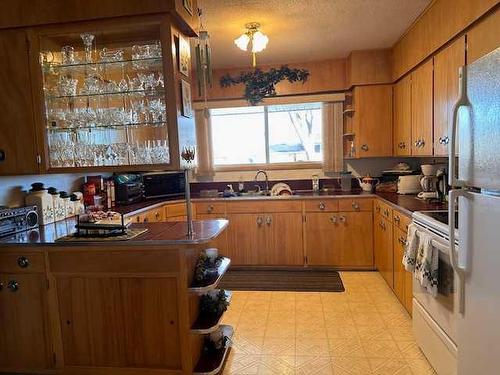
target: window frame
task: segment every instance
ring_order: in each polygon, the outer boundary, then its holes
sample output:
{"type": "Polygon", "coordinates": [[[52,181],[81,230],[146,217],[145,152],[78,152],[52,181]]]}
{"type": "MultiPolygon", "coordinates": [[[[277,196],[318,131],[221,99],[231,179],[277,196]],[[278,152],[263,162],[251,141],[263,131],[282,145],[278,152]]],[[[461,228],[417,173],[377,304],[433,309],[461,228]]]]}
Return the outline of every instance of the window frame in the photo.
{"type": "MultiPolygon", "coordinates": [[[[322,168],[324,164],[324,149],[321,161],[301,161],[293,162],[271,163],[270,160],[269,133],[269,128],[268,107],[276,104],[266,103],[262,104],[264,111],[264,124],[265,132],[264,136],[265,146],[265,155],[266,161],[265,163],[243,164],[213,164],[213,169],[215,172],[236,171],[252,171],[257,169],[276,170],[303,169],[315,169],[322,168]]],[[[210,130],[210,134],[213,134],[211,120],[209,123],[210,130]]],[[[321,111],[325,103],[321,101],[317,101],[321,104],[321,111]]],[[[298,101],[290,104],[302,104],[302,102],[298,101]]],[[[324,135],[322,132],[322,144],[324,144],[324,135]]],[[[212,157],[214,157],[212,148],[212,157]]],[[[307,103],[311,101],[303,101],[307,103]]],[[[212,138],[209,142],[213,142],[212,138]]]]}

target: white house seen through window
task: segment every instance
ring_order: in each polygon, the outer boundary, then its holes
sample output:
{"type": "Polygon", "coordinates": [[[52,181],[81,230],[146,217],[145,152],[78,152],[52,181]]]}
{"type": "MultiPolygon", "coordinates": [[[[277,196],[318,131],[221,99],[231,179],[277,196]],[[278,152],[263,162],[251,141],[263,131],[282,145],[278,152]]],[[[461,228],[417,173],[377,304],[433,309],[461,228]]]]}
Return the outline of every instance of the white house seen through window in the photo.
{"type": "Polygon", "coordinates": [[[319,162],[323,161],[322,138],[322,103],[305,103],[301,104],[276,105],[214,109],[210,111],[211,118],[214,165],[228,165],[305,162],[319,162]]]}

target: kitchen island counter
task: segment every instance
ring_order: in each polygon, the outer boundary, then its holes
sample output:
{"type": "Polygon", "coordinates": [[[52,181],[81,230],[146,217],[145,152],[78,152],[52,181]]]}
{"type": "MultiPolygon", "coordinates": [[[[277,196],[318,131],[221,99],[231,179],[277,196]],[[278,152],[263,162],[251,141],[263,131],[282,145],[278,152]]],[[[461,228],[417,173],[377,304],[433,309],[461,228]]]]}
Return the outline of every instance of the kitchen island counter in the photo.
{"type": "Polygon", "coordinates": [[[189,245],[206,244],[221,234],[228,225],[228,221],[224,219],[193,221],[194,233],[190,238],[186,235],[187,231],[187,223],[184,221],[173,222],[151,223],[131,224],[130,228],[135,229],[146,229],[148,230],[134,238],[127,240],[112,240],[108,239],[104,240],[80,241],[58,241],[64,237],[70,235],[75,232],[76,219],[66,219],[66,220],[43,226],[37,229],[3,238],[0,241],[0,247],[8,247],[29,245],[74,246],[87,246],[96,245],[101,246],[124,247],[148,245],[189,245]]]}

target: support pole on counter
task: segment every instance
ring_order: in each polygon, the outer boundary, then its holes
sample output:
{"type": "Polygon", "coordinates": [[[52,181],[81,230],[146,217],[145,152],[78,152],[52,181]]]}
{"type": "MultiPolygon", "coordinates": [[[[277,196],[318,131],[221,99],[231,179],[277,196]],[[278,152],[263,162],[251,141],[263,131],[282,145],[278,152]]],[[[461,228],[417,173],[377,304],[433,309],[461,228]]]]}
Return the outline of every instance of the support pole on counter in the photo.
{"type": "Polygon", "coordinates": [[[193,166],[192,163],[195,157],[195,151],[194,147],[185,147],[181,154],[182,159],[187,163],[184,168],[185,182],[185,195],[186,205],[187,227],[187,237],[192,238],[194,234],[193,225],[192,211],[192,207],[190,191],[190,179],[189,175],[191,170],[193,166]]]}

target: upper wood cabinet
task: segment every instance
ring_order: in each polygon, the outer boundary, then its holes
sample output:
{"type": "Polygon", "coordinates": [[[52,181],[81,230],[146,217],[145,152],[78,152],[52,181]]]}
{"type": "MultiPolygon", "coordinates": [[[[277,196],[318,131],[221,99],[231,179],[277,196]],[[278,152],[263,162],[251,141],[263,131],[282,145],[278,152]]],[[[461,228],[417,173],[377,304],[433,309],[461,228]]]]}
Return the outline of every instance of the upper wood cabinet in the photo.
{"type": "Polygon", "coordinates": [[[393,141],[394,139],[393,151],[396,156],[411,156],[411,140],[412,142],[411,133],[411,77],[407,76],[394,85],[393,89],[394,99],[394,104],[393,108],[394,112],[394,119],[393,128],[394,134],[393,141]]]}
{"type": "Polygon", "coordinates": [[[14,30],[10,31],[1,31],[0,36],[0,50],[1,54],[0,85],[1,89],[0,98],[0,105],[2,109],[0,119],[0,175],[35,174],[39,172],[37,143],[35,132],[31,83],[30,78],[30,68],[29,64],[27,34],[22,30],[14,30]]]}
{"type": "Polygon", "coordinates": [[[356,158],[392,156],[392,85],[374,85],[372,86],[358,86],[353,89],[353,100],[354,112],[352,120],[356,151],[356,158]]]}
{"type": "Polygon", "coordinates": [[[465,65],[465,36],[462,36],[443,51],[434,56],[434,154],[436,156],[448,156],[448,149],[449,137],[448,130],[452,117],[452,109],[458,97],[458,73],[459,67],[465,65]]]}
{"type": "Polygon", "coordinates": [[[412,155],[417,156],[431,156],[433,152],[433,60],[431,59],[414,71],[411,75],[411,119],[412,147],[412,155]]]}
{"type": "Polygon", "coordinates": [[[500,46],[500,34],[499,30],[500,26],[500,9],[497,8],[497,10],[467,32],[467,63],[470,64],[479,58],[494,50],[500,46]]]}

